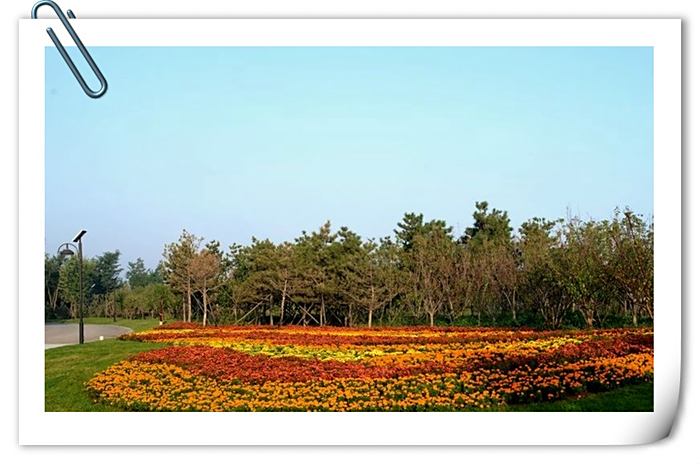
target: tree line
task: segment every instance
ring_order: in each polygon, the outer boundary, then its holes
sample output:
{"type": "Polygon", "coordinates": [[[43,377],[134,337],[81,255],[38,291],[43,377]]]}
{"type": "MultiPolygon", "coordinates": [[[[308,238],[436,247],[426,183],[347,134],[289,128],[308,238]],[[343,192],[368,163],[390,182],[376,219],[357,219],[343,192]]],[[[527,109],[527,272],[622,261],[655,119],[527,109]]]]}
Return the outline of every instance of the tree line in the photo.
{"type": "MultiPolygon", "coordinates": [[[[559,328],[564,327],[602,327],[653,323],[653,224],[630,210],[615,210],[611,219],[599,220],[533,218],[524,222],[515,234],[506,211],[490,208],[487,202],[476,202],[472,224],[459,234],[443,220],[426,220],[422,214],[406,213],[391,236],[366,240],[345,226],[334,231],[328,221],[315,231],[281,243],[254,237],[249,245],[233,244],[224,250],[218,241],[208,241],[184,230],[177,241],[165,245],[162,259],[156,270],[147,269],[141,259],[129,263],[123,281],[118,250],[84,261],[87,314],[111,317],[156,317],[213,324],[233,323],[322,325],[462,324],[559,328]]],[[[77,259],[46,255],[46,317],[75,316],[78,298],[77,259]]]]}

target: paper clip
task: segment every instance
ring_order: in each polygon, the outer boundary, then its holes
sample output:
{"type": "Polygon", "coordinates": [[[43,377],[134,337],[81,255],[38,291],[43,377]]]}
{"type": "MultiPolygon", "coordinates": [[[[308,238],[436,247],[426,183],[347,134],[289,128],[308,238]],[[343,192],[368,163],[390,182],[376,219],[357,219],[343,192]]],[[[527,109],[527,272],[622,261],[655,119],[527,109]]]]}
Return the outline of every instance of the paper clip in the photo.
{"type": "MultiPolygon", "coordinates": [[[[79,50],[100,82],[101,86],[97,92],[90,89],[64,47],[59,40],[50,26],[46,30],[62,57],[84,91],[91,98],[101,98],[107,90],[108,85],[106,80],[66,17],[58,5],[54,2],[50,0],[41,0],[32,7],[31,18],[37,19],[37,12],[39,8],[45,5],[49,6],[53,9],[64,26],[72,38],[79,50]]],[[[68,17],[75,20],[75,16],[71,10],[67,10],[68,17]]]]}

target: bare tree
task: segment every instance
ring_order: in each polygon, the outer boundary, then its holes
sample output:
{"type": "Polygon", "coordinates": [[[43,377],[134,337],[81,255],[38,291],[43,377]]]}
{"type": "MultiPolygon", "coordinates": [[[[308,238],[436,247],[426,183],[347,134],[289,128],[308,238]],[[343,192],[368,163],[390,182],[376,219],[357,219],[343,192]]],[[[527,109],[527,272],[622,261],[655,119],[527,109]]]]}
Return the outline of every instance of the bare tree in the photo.
{"type": "Polygon", "coordinates": [[[205,249],[195,254],[191,262],[191,274],[193,285],[202,295],[203,317],[202,325],[206,327],[209,306],[208,297],[208,292],[219,284],[219,280],[221,272],[221,265],[220,258],[214,253],[205,249]]]}

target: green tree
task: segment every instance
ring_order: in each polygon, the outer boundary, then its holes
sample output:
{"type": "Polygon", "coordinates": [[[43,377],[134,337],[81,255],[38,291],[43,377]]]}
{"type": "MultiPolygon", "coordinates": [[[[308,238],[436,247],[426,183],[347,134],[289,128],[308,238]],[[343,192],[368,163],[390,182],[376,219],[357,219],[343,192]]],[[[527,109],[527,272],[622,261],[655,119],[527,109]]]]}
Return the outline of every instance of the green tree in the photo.
{"type": "Polygon", "coordinates": [[[519,245],[522,261],[521,276],[523,301],[533,313],[538,314],[542,319],[546,327],[555,329],[560,327],[568,314],[569,306],[569,299],[560,278],[564,264],[562,257],[563,246],[559,234],[555,229],[559,221],[549,221],[543,218],[534,218],[522,224],[519,231],[520,236],[519,245]]]}
{"type": "MultiPolygon", "coordinates": [[[[70,317],[74,318],[78,317],[78,311],[80,296],[80,274],[79,259],[75,256],[71,256],[63,261],[59,273],[59,294],[62,299],[68,303],[70,310],[70,317]]],[[[90,282],[94,282],[95,261],[90,259],[83,259],[83,288],[84,302],[87,302],[90,286],[90,282]]]]}
{"type": "Polygon", "coordinates": [[[473,226],[467,227],[459,241],[468,248],[472,262],[472,267],[480,271],[476,273],[472,273],[472,277],[475,281],[474,292],[478,321],[480,325],[482,312],[488,315],[492,323],[495,323],[505,305],[510,309],[512,323],[517,323],[517,294],[518,278],[516,256],[516,251],[511,234],[512,230],[507,212],[495,209],[488,210],[488,202],[482,201],[475,204],[476,209],[473,214],[473,226]]]}
{"type": "Polygon", "coordinates": [[[162,284],[151,284],[144,287],[139,287],[139,291],[141,292],[141,300],[145,309],[153,314],[158,314],[161,323],[164,321],[166,312],[175,314],[174,308],[176,307],[178,299],[169,286],[162,284]]]}
{"type": "MultiPolygon", "coordinates": [[[[350,300],[367,315],[367,326],[372,327],[374,315],[400,295],[402,291],[404,278],[399,266],[399,248],[388,239],[383,239],[378,245],[373,241],[352,245],[351,251],[344,255],[342,274],[339,287],[350,300]]],[[[352,238],[359,241],[359,235],[352,238]]]]}
{"type": "Polygon", "coordinates": [[[572,299],[572,308],[581,314],[587,327],[591,328],[597,322],[603,322],[603,310],[606,305],[608,279],[604,264],[609,260],[609,252],[607,239],[606,223],[591,221],[583,222],[575,218],[566,223],[565,232],[566,248],[564,254],[566,265],[560,277],[572,299]]]}
{"type": "Polygon", "coordinates": [[[59,285],[61,261],[61,257],[57,255],[55,256],[50,256],[45,253],[45,278],[44,282],[45,286],[45,314],[47,318],[57,316],[57,311],[59,299],[59,285]]]}
{"type": "MultiPolygon", "coordinates": [[[[269,240],[259,240],[253,236],[251,245],[247,247],[236,246],[232,251],[233,274],[239,283],[234,290],[237,294],[237,301],[246,306],[246,315],[255,311],[256,320],[259,321],[264,312],[268,311],[270,325],[272,325],[274,313],[271,300],[274,296],[278,288],[278,268],[277,247],[269,240]]],[[[286,288],[283,284],[282,299],[282,304],[284,304],[286,288]]]]}
{"type": "Polygon", "coordinates": [[[192,306],[193,282],[192,267],[194,258],[198,251],[203,239],[183,230],[178,241],[166,245],[163,254],[163,265],[164,279],[171,288],[176,292],[181,294],[183,298],[183,319],[191,323],[192,317],[192,306]]]}
{"type": "Polygon", "coordinates": [[[301,237],[295,239],[295,246],[297,253],[295,253],[296,280],[295,291],[290,297],[301,312],[302,324],[305,325],[311,321],[322,326],[326,323],[326,302],[333,285],[332,277],[329,266],[331,255],[328,249],[338,236],[332,233],[331,225],[328,221],[317,230],[308,235],[304,230],[301,237]]]}
{"type": "MultiPolygon", "coordinates": [[[[203,239],[184,230],[177,241],[164,246],[163,260],[153,272],[139,259],[128,263],[126,275],[129,285],[121,287],[118,250],[85,260],[85,286],[87,309],[93,314],[107,314],[134,317],[158,313],[162,319],[177,305],[172,299],[181,298],[183,320],[190,320],[201,311],[203,324],[222,321],[238,323],[352,325],[358,320],[369,326],[385,323],[457,323],[465,316],[474,317],[476,324],[536,325],[551,328],[573,325],[593,327],[626,321],[653,320],[653,225],[630,211],[616,211],[612,220],[564,221],[535,218],[522,224],[517,235],[513,235],[508,213],[477,202],[472,223],[457,241],[445,220],[426,220],[422,214],[407,212],[396,226],[393,238],[365,239],[345,226],[334,231],[328,221],[318,229],[281,243],[256,238],[248,245],[232,244],[224,254],[220,241],[212,240],[202,246],[203,239]]],[[[46,314],[65,302],[75,317],[79,291],[76,257],[63,261],[45,256],[46,314]]]]}
{"type": "Polygon", "coordinates": [[[642,217],[635,214],[628,209],[621,213],[617,210],[610,227],[610,236],[614,248],[613,255],[610,260],[610,273],[623,294],[625,306],[628,302],[631,310],[633,324],[637,326],[640,312],[652,320],[654,315],[653,302],[653,247],[654,239],[653,226],[646,224],[642,217]]]}
{"type": "Polygon", "coordinates": [[[477,246],[484,242],[489,241],[501,244],[506,244],[510,243],[512,230],[507,212],[495,209],[488,211],[488,202],[482,201],[475,204],[477,210],[473,213],[474,225],[466,228],[464,233],[460,240],[464,243],[468,243],[473,246],[477,246]]]}
{"type": "Polygon", "coordinates": [[[412,254],[415,265],[414,278],[414,289],[417,308],[428,317],[430,327],[434,326],[435,318],[443,309],[448,297],[449,280],[452,274],[453,258],[456,245],[446,228],[435,222],[426,232],[416,237],[412,254]]]}
{"type": "Polygon", "coordinates": [[[406,213],[402,219],[397,225],[397,227],[394,231],[396,239],[400,246],[407,252],[412,250],[415,242],[416,237],[424,233],[425,229],[423,214],[410,213],[406,213]]]}
{"type": "Polygon", "coordinates": [[[162,262],[155,270],[147,269],[142,258],[138,257],[135,262],[128,262],[126,273],[126,278],[130,288],[134,289],[149,286],[147,285],[162,283],[163,280],[161,272],[162,268],[162,262]]]}

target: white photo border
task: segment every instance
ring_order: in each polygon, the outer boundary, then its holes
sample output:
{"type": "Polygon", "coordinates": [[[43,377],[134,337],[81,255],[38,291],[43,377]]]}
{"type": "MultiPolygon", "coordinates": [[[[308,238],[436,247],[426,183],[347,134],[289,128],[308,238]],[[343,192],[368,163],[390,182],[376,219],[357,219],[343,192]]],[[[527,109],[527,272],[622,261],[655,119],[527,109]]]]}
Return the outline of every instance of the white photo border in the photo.
{"type": "Polygon", "coordinates": [[[70,20],[86,46],[555,46],[648,46],[654,48],[654,261],[655,320],[654,325],[654,412],[548,413],[508,412],[476,413],[395,413],[391,412],[351,413],[108,413],[44,412],[44,334],[43,287],[45,207],[44,162],[44,74],[45,47],[53,45],[45,31],[51,25],[66,45],[72,45],[58,20],[19,20],[19,374],[19,442],[23,445],[390,445],[530,445],[633,444],[650,443],[668,435],[677,410],[681,369],[681,21],[677,19],[250,19],[84,19],[70,20]]]}

